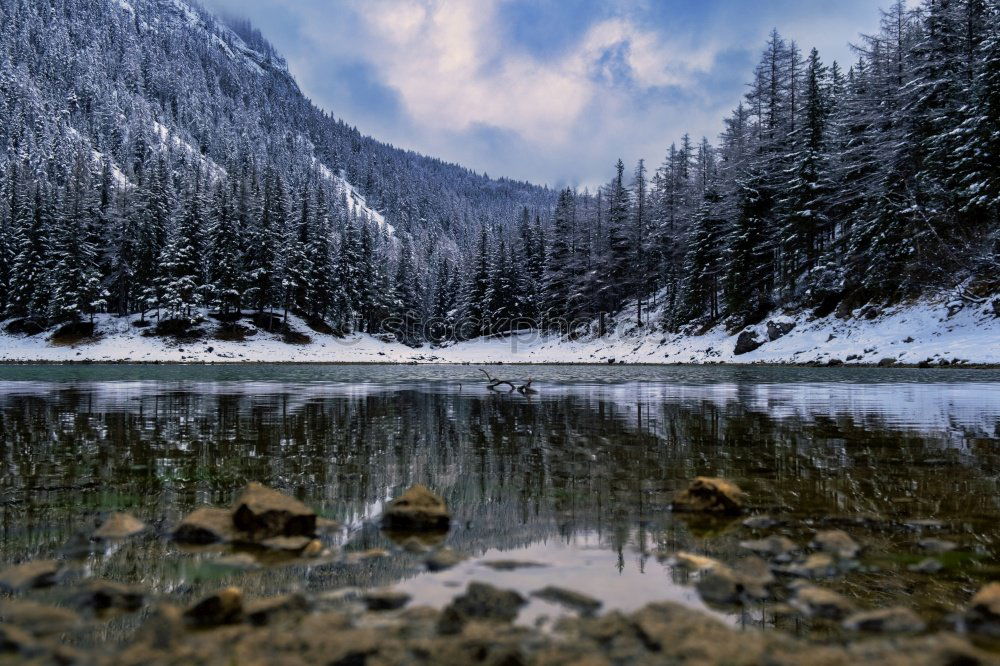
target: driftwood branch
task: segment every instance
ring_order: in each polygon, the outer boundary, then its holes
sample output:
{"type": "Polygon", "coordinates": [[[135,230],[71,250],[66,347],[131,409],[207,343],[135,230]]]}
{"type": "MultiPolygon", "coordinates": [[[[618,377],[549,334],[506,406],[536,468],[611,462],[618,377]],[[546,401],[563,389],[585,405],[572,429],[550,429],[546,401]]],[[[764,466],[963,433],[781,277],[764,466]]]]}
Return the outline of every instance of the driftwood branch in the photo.
{"type": "Polygon", "coordinates": [[[537,390],[531,387],[533,379],[529,378],[526,383],[519,385],[515,385],[512,381],[500,379],[492,376],[484,369],[479,369],[486,377],[488,381],[487,388],[490,390],[496,390],[500,386],[508,386],[510,393],[516,391],[524,395],[537,394],[537,390]]]}

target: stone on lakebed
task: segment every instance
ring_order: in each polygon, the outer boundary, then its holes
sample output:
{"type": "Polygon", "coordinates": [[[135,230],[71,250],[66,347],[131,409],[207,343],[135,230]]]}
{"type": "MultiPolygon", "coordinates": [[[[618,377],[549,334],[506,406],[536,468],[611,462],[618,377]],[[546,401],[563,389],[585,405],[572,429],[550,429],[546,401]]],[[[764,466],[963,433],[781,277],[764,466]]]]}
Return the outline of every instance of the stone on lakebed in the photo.
{"type": "Polygon", "coordinates": [[[419,484],[411,487],[399,497],[392,501],[382,515],[381,523],[384,529],[401,532],[422,531],[446,531],[450,524],[450,515],[442,498],[424,486],[419,484]]]}

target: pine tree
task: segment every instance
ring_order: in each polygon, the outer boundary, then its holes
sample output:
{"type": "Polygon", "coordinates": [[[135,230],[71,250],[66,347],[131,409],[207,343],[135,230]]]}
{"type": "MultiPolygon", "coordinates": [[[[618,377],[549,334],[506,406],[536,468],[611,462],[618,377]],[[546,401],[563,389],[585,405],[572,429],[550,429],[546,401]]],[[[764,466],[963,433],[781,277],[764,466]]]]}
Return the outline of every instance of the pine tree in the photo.
{"type": "Polygon", "coordinates": [[[232,313],[239,314],[243,303],[243,272],[242,255],[239,243],[239,230],[238,219],[233,208],[232,198],[236,195],[237,188],[235,183],[230,183],[228,189],[224,183],[219,183],[214,193],[211,219],[208,235],[208,244],[210,248],[209,279],[209,292],[211,301],[225,319],[232,313]]]}
{"type": "Polygon", "coordinates": [[[551,237],[546,263],[546,268],[542,291],[542,322],[544,327],[550,330],[564,330],[567,322],[571,321],[575,315],[572,302],[573,290],[573,276],[570,266],[572,259],[572,216],[575,203],[572,190],[566,188],[560,194],[553,217],[551,237]]]}

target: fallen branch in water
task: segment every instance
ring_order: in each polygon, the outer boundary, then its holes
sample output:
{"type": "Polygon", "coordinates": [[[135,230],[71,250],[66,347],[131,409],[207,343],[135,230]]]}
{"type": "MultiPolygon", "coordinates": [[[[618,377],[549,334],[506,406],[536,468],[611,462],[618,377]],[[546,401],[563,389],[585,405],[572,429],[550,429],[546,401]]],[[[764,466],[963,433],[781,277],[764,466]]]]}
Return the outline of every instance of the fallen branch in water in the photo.
{"type": "Polygon", "coordinates": [[[520,385],[516,385],[512,382],[508,380],[504,380],[491,376],[486,370],[481,368],[480,370],[486,377],[488,381],[487,389],[496,391],[498,386],[506,385],[510,387],[509,393],[516,391],[524,395],[537,394],[537,390],[531,387],[533,379],[529,377],[525,384],[520,385]]]}

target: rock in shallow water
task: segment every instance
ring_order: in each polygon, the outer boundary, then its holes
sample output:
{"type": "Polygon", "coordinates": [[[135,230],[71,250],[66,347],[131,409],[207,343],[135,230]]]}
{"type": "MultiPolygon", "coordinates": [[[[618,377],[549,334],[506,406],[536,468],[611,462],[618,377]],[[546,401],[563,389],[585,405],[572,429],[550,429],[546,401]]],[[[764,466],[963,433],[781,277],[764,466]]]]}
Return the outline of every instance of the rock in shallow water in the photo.
{"type": "Polygon", "coordinates": [[[965,616],[966,623],[971,631],[1000,638],[1000,583],[994,582],[982,587],[973,598],[965,616]]]}
{"type": "Polygon", "coordinates": [[[780,535],[773,535],[762,539],[739,542],[740,547],[772,560],[779,562],[786,562],[791,560],[795,553],[799,552],[799,547],[787,537],[780,535]]]}
{"type": "Polygon", "coordinates": [[[11,592],[54,585],[61,568],[60,563],[54,560],[39,560],[16,565],[8,568],[0,572],[0,590],[5,590],[11,592]]]}
{"type": "Polygon", "coordinates": [[[547,601],[559,604],[577,611],[584,616],[590,616],[597,612],[602,605],[601,601],[587,595],[565,588],[554,586],[548,586],[542,589],[532,592],[531,596],[547,601]]]}
{"type": "Polygon", "coordinates": [[[142,607],[144,598],[144,591],[140,588],[105,580],[93,580],[85,584],[77,597],[78,605],[98,612],[111,610],[134,611],[142,607]]]}
{"type": "Polygon", "coordinates": [[[468,585],[466,593],[456,598],[442,611],[437,630],[444,635],[460,633],[465,624],[471,620],[506,623],[512,622],[516,617],[521,607],[527,603],[524,597],[516,591],[500,589],[485,583],[473,582],[468,585]]]}
{"type": "Polygon", "coordinates": [[[926,625],[920,617],[910,609],[903,607],[892,607],[888,608],[857,613],[847,618],[844,623],[844,627],[852,631],[893,634],[919,633],[925,629],[926,625]]]}
{"type": "Polygon", "coordinates": [[[384,529],[401,532],[438,531],[446,531],[450,524],[450,515],[443,499],[422,485],[414,485],[399,497],[392,501],[383,513],[381,522],[384,529]]]}
{"type": "Polygon", "coordinates": [[[180,543],[195,544],[227,543],[238,539],[238,532],[234,526],[231,512],[225,509],[209,507],[200,507],[187,516],[178,524],[173,533],[173,538],[180,543]]]}
{"type": "Polygon", "coordinates": [[[75,612],[68,609],[26,600],[14,599],[0,600],[0,622],[16,626],[35,635],[48,635],[64,633],[78,627],[80,623],[80,616],[75,612]]]}
{"type": "Polygon", "coordinates": [[[184,612],[184,618],[189,624],[200,627],[207,627],[237,623],[243,620],[243,594],[239,588],[229,587],[217,591],[203,598],[184,612]]]}
{"type": "Polygon", "coordinates": [[[861,548],[859,544],[844,531],[837,529],[818,532],[813,539],[812,544],[815,548],[839,558],[848,559],[854,559],[860,554],[861,548]]]}
{"type": "Polygon", "coordinates": [[[376,589],[365,592],[362,598],[369,611],[386,611],[397,610],[404,607],[413,598],[407,593],[391,589],[376,589]]]}
{"type": "Polygon", "coordinates": [[[671,508],[675,511],[686,512],[700,512],[730,515],[742,513],[744,493],[736,484],[719,478],[701,477],[696,477],[685,490],[678,492],[674,498],[671,508]]]}
{"type": "Polygon", "coordinates": [[[445,547],[435,552],[428,557],[425,562],[428,570],[433,572],[437,572],[449,569],[464,561],[466,558],[452,549],[445,547]]]}
{"type": "Polygon", "coordinates": [[[99,528],[92,533],[92,538],[96,540],[109,540],[124,539],[140,533],[146,529],[145,523],[129,513],[116,512],[111,514],[99,528]]]}
{"type": "Polygon", "coordinates": [[[274,537],[311,537],[316,534],[317,516],[314,511],[298,500],[278,491],[256,482],[250,482],[234,504],[232,516],[233,524],[237,530],[247,533],[253,542],[274,537]]]}
{"type": "Polygon", "coordinates": [[[834,591],[824,588],[810,585],[806,585],[799,588],[791,602],[792,606],[808,617],[816,617],[828,619],[839,620],[854,611],[854,606],[846,597],[834,591]]]}
{"type": "Polygon", "coordinates": [[[296,593],[254,600],[244,604],[244,617],[252,624],[259,626],[267,625],[280,616],[288,614],[303,613],[310,609],[310,603],[303,595],[296,593]]]}

